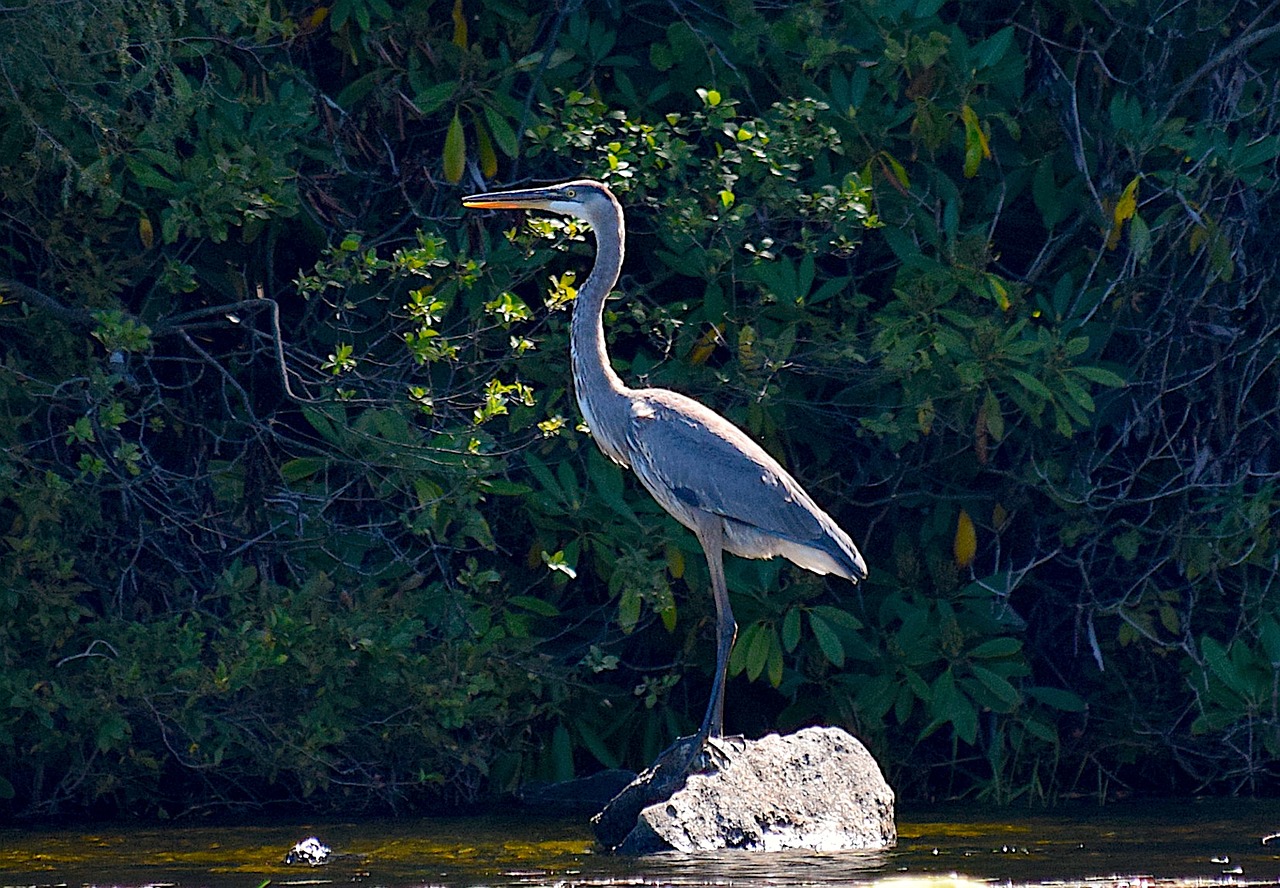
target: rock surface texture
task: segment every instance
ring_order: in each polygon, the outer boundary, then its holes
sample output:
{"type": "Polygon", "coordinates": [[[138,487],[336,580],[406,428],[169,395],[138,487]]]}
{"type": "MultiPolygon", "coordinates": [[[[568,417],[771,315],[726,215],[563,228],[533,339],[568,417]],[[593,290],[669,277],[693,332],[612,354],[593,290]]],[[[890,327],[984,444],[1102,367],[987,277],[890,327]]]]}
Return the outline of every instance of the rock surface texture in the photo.
{"type": "Polygon", "coordinates": [[[761,851],[808,849],[820,851],[887,848],[895,844],[894,796],[874,759],[860,742],[839,728],[809,728],[787,736],[770,735],[755,741],[718,741],[724,755],[705,772],[690,774],[682,785],[661,775],[663,760],[638,777],[593,820],[598,841],[615,853],[639,854],[673,850],[689,852],[731,848],[761,851]],[[662,786],[665,798],[653,798],[655,786],[662,786]]]}

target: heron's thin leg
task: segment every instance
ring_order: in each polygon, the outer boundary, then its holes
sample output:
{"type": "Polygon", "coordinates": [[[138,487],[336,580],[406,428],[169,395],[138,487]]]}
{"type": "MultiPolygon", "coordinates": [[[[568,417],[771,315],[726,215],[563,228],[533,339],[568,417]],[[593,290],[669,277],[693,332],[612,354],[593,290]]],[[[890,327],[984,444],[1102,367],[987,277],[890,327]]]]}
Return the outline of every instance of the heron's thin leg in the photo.
{"type": "Polygon", "coordinates": [[[696,532],[707,559],[716,611],[717,626],[716,669],[709,704],[698,736],[704,737],[719,738],[723,736],[723,712],[724,690],[730,652],[738,629],[731,610],[723,569],[723,528],[719,516],[708,516],[700,525],[696,532]]]}

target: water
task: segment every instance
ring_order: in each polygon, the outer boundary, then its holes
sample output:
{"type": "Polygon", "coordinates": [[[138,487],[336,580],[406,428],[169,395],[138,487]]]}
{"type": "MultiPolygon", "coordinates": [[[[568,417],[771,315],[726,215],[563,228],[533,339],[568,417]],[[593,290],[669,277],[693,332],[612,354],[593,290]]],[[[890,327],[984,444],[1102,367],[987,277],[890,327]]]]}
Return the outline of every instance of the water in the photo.
{"type": "Polygon", "coordinates": [[[0,830],[0,886],[174,886],[178,888],[259,888],[263,886],[356,885],[419,888],[627,886],[865,886],[876,888],[965,888],[974,883],[1090,888],[1280,885],[1280,838],[1264,846],[1261,837],[1280,831],[1280,802],[1235,801],[1140,804],[1041,813],[1012,809],[908,809],[898,812],[899,846],[886,852],[666,855],[636,859],[616,858],[598,852],[584,819],[458,818],[217,826],[194,823],[142,828],[0,830]],[[294,843],[313,833],[344,857],[324,867],[285,866],[281,860],[294,843]]]}

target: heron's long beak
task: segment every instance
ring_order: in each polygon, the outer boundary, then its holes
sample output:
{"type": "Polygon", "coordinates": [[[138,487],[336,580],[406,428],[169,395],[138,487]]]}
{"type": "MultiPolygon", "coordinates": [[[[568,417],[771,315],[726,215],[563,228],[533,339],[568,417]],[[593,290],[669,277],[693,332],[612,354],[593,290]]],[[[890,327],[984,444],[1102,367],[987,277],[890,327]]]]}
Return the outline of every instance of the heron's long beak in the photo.
{"type": "Polygon", "coordinates": [[[545,208],[547,204],[557,198],[557,193],[554,189],[540,188],[532,188],[476,194],[462,198],[463,205],[470,208],[502,209],[545,208]]]}

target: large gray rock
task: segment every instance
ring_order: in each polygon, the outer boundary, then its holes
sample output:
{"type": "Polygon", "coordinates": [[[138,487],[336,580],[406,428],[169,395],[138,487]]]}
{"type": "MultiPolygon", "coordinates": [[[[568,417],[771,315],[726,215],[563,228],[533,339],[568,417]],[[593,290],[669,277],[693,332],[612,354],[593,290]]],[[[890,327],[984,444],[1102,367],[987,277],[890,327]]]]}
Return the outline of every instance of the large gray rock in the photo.
{"type": "Polygon", "coordinates": [[[872,756],[858,740],[839,728],[808,728],[788,736],[770,735],[755,741],[719,741],[726,755],[706,773],[692,773],[682,783],[661,777],[661,762],[643,774],[594,819],[598,839],[610,850],[626,855],[675,850],[688,852],[735,848],[763,851],[806,849],[821,851],[886,848],[895,845],[894,796],[872,756]],[[655,785],[666,798],[653,799],[655,785]]]}

